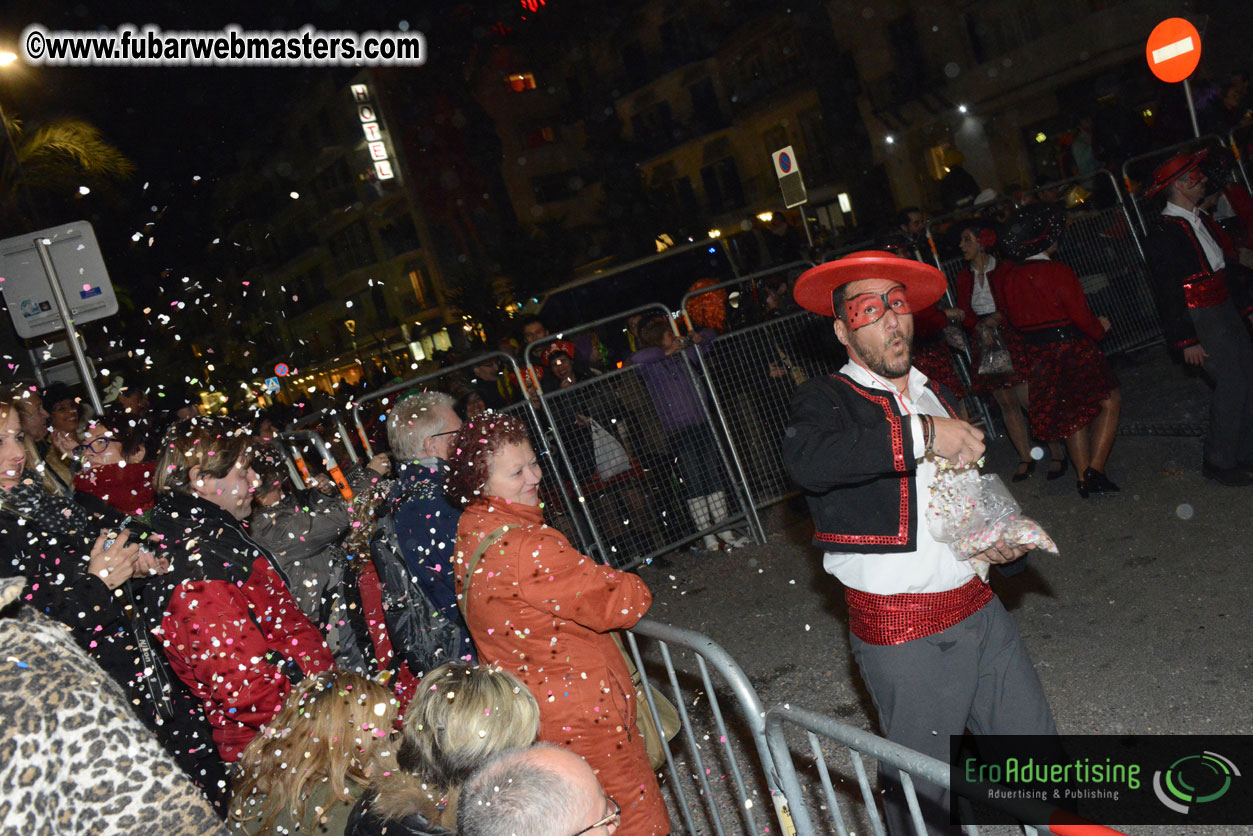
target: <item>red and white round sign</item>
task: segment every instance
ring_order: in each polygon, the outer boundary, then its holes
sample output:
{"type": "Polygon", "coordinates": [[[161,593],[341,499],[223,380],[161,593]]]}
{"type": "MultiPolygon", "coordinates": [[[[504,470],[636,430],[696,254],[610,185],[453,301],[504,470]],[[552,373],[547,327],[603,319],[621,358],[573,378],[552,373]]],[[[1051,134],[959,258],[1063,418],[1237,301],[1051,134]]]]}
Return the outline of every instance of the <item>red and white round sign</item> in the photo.
{"type": "Polygon", "coordinates": [[[1163,81],[1173,83],[1187,79],[1198,66],[1201,54],[1201,41],[1197,29],[1189,22],[1181,18],[1169,18],[1158,24],[1149,36],[1146,46],[1146,58],[1150,69],[1156,77],[1163,81]]]}

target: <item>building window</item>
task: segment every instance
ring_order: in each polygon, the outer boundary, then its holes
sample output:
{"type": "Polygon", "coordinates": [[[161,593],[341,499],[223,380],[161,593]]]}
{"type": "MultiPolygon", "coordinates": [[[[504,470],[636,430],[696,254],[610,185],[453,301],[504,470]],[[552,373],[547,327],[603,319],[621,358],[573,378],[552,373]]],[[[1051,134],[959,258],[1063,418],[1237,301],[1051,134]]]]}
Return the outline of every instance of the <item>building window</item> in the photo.
{"type": "Polygon", "coordinates": [[[707,78],[689,87],[689,95],[691,100],[693,116],[706,131],[717,130],[725,125],[726,121],[718,101],[716,91],[712,80],[707,78]]]}
{"type": "Polygon", "coordinates": [[[763,144],[765,152],[772,155],[775,152],[789,145],[787,132],[786,128],[781,124],[777,124],[768,130],[763,134],[763,144]]]}
{"type": "Polygon", "coordinates": [[[370,244],[369,235],[364,222],[359,220],[351,224],[330,238],[328,242],[336,270],[341,273],[346,273],[374,262],[373,252],[370,244]]]}
{"type": "Polygon", "coordinates": [[[557,128],[552,124],[542,126],[529,129],[523,131],[523,146],[530,149],[541,147],[545,145],[555,143],[558,138],[558,133],[557,128]]]}
{"type": "Polygon", "coordinates": [[[536,89],[536,81],[533,74],[528,72],[508,75],[505,80],[506,84],[512,92],[519,93],[536,89]]]}
{"type": "Polygon", "coordinates": [[[727,157],[714,164],[703,167],[701,173],[707,203],[711,214],[719,214],[745,205],[744,192],[734,157],[727,157]]]}
{"type": "Polygon", "coordinates": [[[406,274],[410,282],[413,293],[417,312],[434,307],[434,298],[428,277],[418,262],[412,261],[406,265],[406,274]]]}
{"type": "Polygon", "coordinates": [[[532,186],[536,202],[541,203],[553,202],[573,198],[582,188],[584,180],[574,171],[568,171],[532,178],[532,186]]]}
{"type": "Polygon", "coordinates": [[[421,244],[411,215],[407,212],[398,215],[379,225],[378,229],[379,235],[389,256],[392,257],[420,249],[421,244]]]}

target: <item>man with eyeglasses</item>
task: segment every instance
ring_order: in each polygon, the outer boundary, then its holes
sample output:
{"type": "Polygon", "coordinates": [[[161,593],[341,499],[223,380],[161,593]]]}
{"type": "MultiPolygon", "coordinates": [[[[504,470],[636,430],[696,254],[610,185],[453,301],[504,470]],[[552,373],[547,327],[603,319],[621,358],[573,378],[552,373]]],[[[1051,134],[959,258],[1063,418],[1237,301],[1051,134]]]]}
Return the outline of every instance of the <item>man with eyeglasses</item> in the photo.
{"type": "MultiPolygon", "coordinates": [[[[811,379],[795,391],[783,446],[784,462],[794,481],[805,490],[815,527],[814,544],[824,551],[823,567],[847,588],[852,650],[877,710],[883,732],[890,740],[947,762],[951,735],[962,735],[967,727],[981,734],[1057,734],[1047,700],[1013,622],[970,561],[959,561],[950,547],[933,539],[925,519],[939,459],[960,467],[978,462],[984,451],[983,433],[961,418],[953,395],[912,367],[913,314],[940,300],[947,281],[937,268],[882,252],[859,252],[809,270],[798,279],[793,293],[801,307],[834,319],[835,336],[847,348],[848,361],[835,375],[811,379]]],[[[935,784],[915,782],[928,833],[949,833],[949,793],[935,784]]],[[[914,833],[895,768],[882,769],[887,820],[892,834],[914,833]]],[[[1010,562],[1026,552],[1000,543],[975,556],[992,563],[1010,562]]]]}
{"type": "Polygon", "coordinates": [[[620,825],[621,809],[615,801],[605,795],[591,767],[578,755],[552,744],[542,743],[527,748],[510,750],[496,756],[479,769],[463,787],[458,806],[458,836],[612,836],[620,825]]]}
{"type": "Polygon", "coordinates": [[[475,651],[457,604],[453,571],[454,548],[461,511],[450,504],[444,496],[444,478],[452,441],[463,422],[454,410],[452,397],[442,392],[428,391],[401,399],[387,416],[387,433],[392,455],[396,463],[396,481],[379,512],[380,516],[392,515],[399,549],[411,576],[417,581],[430,602],[450,621],[458,626],[462,637],[460,658],[475,659],[475,651]]]}

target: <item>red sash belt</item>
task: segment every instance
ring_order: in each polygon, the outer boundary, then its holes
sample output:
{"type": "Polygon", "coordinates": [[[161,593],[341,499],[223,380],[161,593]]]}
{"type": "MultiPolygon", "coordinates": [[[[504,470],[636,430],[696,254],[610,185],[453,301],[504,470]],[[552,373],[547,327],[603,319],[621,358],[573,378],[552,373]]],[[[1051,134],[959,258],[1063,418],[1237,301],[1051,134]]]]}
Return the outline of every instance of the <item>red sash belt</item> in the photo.
{"type": "Polygon", "coordinates": [[[1209,274],[1202,273],[1191,276],[1183,284],[1187,308],[1203,308],[1216,306],[1226,302],[1229,297],[1223,269],[1209,274]]]}
{"type": "Polygon", "coordinates": [[[846,588],[846,598],[850,611],[850,625],[852,633],[866,643],[874,645],[895,645],[940,632],[958,623],[979,610],[993,598],[991,587],[977,577],[960,587],[940,593],[904,593],[889,595],[880,595],[846,588]]]}

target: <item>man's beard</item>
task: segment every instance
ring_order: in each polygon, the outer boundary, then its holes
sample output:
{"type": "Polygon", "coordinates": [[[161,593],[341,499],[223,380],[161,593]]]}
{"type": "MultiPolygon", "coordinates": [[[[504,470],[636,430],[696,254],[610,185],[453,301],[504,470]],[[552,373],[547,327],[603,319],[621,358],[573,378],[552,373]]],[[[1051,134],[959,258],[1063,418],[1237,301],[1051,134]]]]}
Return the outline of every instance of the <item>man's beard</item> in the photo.
{"type": "Polygon", "coordinates": [[[906,346],[906,350],[902,358],[896,361],[888,361],[887,356],[892,346],[886,346],[876,354],[862,354],[863,361],[868,369],[879,376],[889,379],[897,379],[907,376],[912,365],[912,339],[901,334],[906,346]]]}

